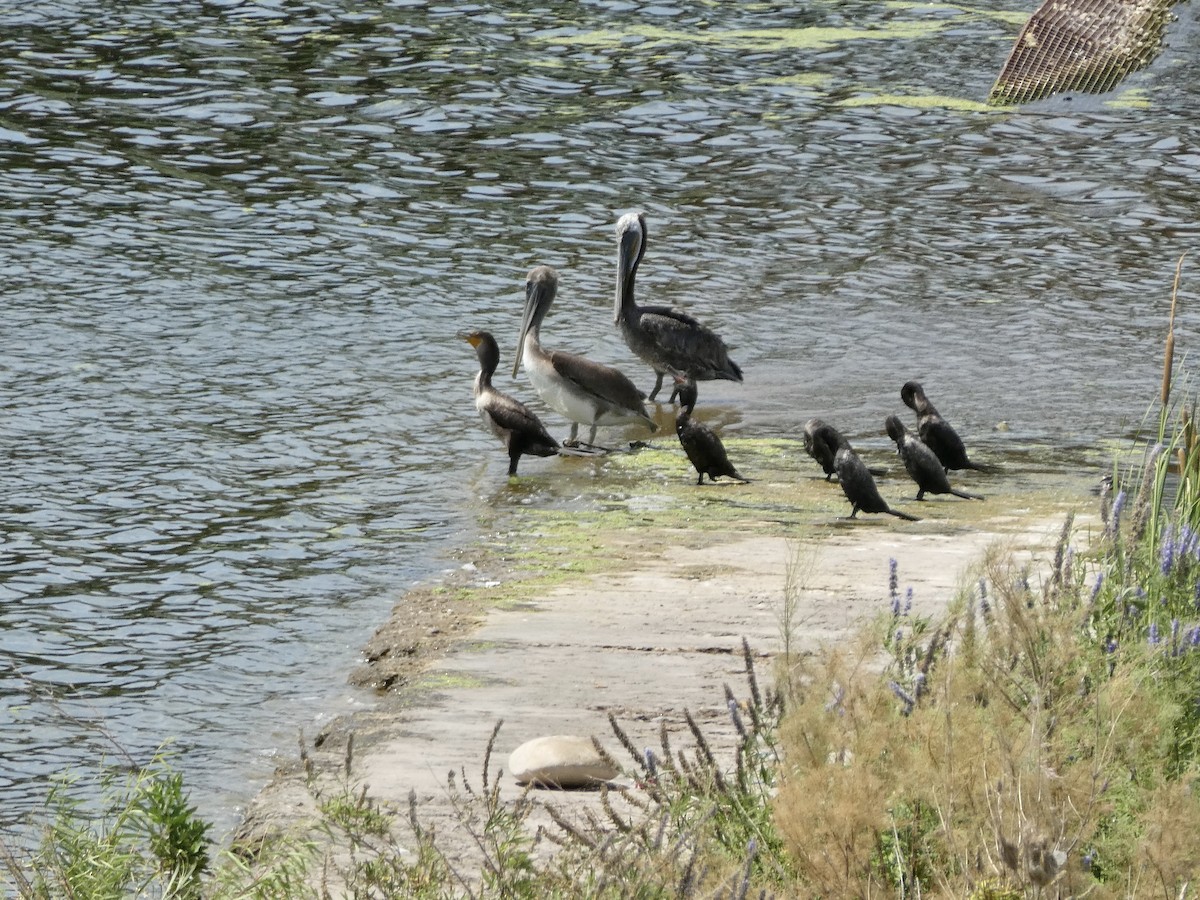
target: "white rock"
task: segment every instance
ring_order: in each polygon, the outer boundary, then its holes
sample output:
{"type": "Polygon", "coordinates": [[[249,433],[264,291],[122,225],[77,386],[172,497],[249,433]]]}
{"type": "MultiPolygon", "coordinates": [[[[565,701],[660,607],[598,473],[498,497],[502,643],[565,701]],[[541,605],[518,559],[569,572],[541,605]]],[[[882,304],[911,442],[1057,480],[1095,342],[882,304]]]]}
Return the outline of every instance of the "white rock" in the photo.
{"type": "Polygon", "coordinates": [[[532,782],[540,786],[564,788],[590,786],[612,779],[618,774],[617,769],[602,759],[589,738],[569,735],[552,735],[532,739],[517,747],[509,757],[509,772],[521,784],[532,782]]]}

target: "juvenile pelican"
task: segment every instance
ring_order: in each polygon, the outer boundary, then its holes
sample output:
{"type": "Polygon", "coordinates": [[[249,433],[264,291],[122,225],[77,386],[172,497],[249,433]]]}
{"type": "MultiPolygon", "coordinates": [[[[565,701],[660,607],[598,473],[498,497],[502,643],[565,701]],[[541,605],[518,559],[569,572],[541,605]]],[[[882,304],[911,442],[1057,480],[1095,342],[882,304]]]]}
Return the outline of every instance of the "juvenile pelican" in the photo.
{"type": "Polygon", "coordinates": [[[920,521],[917,517],[892,509],[881,496],[870,471],[853,450],[846,438],[830,425],[821,425],[816,428],[812,440],[834,451],[835,467],[843,492],[853,506],[849,518],[856,518],[859,511],[870,513],[885,513],[911,521],[920,521]]]}
{"type": "Polygon", "coordinates": [[[614,317],[619,330],[630,349],[656,371],[656,383],[648,398],[654,401],[662,386],[664,374],[681,375],[693,380],[721,379],[742,382],[743,378],[741,368],[729,358],[725,343],[718,335],[691,316],[667,306],[639,306],[634,298],[636,272],[646,248],[646,220],[643,212],[622,215],[616,226],[618,242],[618,267],[614,317]]]}
{"type": "Polygon", "coordinates": [[[695,382],[680,378],[676,386],[681,408],[676,420],[676,431],[681,444],[689,460],[698,473],[697,485],[702,484],[705,474],[713,482],[719,477],[730,477],[746,483],[750,481],[741,475],[730,461],[720,437],[705,425],[691,419],[697,397],[695,382]]]}
{"type": "Polygon", "coordinates": [[[473,331],[462,336],[475,348],[480,366],[474,385],[475,405],[484,423],[501,441],[507,449],[510,461],[508,476],[516,476],[520,455],[552,456],[559,452],[559,443],[550,436],[537,416],[523,404],[493,387],[492,378],[499,362],[499,351],[493,336],[485,331],[473,331]]]}
{"type": "Polygon", "coordinates": [[[885,420],[885,427],[888,434],[897,445],[897,450],[909,475],[919,487],[915,500],[922,501],[926,493],[937,494],[950,494],[965,499],[985,500],[982,496],[957,490],[951,487],[945,469],[932,450],[917,437],[909,433],[898,417],[890,414],[885,420]]]}
{"type": "Polygon", "coordinates": [[[972,469],[991,472],[991,467],[974,463],[968,459],[963,442],[951,425],[942,418],[938,411],[928,399],[921,385],[915,381],[908,381],[902,387],[900,396],[905,405],[914,410],[917,415],[919,437],[934,453],[945,469],[972,469]]]}
{"type": "Polygon", "coordinates": [[[590,425],[588,444],[594,445],[597,427],[638,423],[657,431],[657,425],[646,413],[643,403],[645,397],[626,376],[616,369],[575,354],[559,351],[544,351],[540,343],[540,327],[555,297],[557,289],[557,273],[550,266],[538,266],[530,270],[526,284],[526,298],[518,346],[523,350],[514,363],[513,372],[515,376],[522,361],[531,384],[544,402],[572,422],[568,445],[576,444],[579,424],[590,425]]]}

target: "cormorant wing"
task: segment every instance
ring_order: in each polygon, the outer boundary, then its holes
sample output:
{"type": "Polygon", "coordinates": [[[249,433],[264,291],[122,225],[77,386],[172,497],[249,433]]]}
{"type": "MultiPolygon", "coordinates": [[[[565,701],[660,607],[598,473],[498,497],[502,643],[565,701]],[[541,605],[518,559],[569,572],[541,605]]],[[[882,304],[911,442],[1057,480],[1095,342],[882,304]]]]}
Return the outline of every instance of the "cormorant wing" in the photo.
{"type": "Polygon", "coordinates": [[[499,428],[510,432],[535,436],[546,443],[557,447],[557,442],[547,431],[537,415],[522,403],[507,395],[497,391],[492,391],[485,407],[487,413],[499,428]]]}
{"type": "Polygon", "coordinates": [[[722,443],[717,435],[710,428],[692,420],[681,435],[681,442],[693,462],[708,466],[716,464],[728,464],[727,456],[722,443]]]}
{"type": "Polygon", "coordinates": [[[911,435],[907,435],[900,452],[908,472],[919,487],[932,493],[945,493],[949,491],[950,485],[943,466],[933,451],[924,443],[911,435]]]}
{"type": "Polygon", "coordinates": [[[937,457],[945,468],[963,468],[966,460],[966,451],[962,441],[952,426],[939,416],[934,415],[925,418],[919,429],[921,439],[937,457]]]}

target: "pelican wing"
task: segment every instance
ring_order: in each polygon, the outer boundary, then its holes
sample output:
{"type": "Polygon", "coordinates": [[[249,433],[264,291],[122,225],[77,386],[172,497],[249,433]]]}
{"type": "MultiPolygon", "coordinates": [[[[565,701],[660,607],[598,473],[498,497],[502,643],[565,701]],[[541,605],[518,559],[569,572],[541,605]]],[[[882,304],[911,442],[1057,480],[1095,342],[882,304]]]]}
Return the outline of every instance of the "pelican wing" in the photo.
{"type": "Polygon", "coordinates": [[[667,306],[648,306],[641,309],[640,326],[661,350],[665,360],[673,370],[696,377],[709,373],[724,373],[736,375],[736,380],[741,380],[741,369],[729,360],[727,347],[721,337],[690,315],[667,306]]]}
{"type": "Polygon", "coordinates": [[[643,404],[645,396],[625,375],[616,369],[596,362],[585,357],[563,351],[554,351],[549,354],[551,363],[559,376],[570,381],[580,390],[620,408],[640,411],[645,416],[643,404]]]}

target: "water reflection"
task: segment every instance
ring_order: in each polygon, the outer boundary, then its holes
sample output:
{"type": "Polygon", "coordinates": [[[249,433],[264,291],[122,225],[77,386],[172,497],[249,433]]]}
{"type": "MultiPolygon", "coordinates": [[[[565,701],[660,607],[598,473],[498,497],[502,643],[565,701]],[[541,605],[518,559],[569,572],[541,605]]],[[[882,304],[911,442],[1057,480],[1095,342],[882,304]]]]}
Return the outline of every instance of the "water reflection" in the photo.
{"type": "MultiPolygon", "coordinates": [[[[531,11],[512,4],[207,2],[196,7],[148,0],[120,5],[41,1],[0,9],[0,242],[5,326],[1,333],[0,645],[7,661],[0,755],[9,818],[34,802],[48,774],[112,750],[93,720],[138,758],[174,735],[197,773],[202,808],[226,819],[312,719],[369,701],[342,685],[359,646],[404,586],[445,564],[438,555],[519,504],[597,503],[613,473],[598,461],[550,460],[515,487],[503,483],[504,456],[478,427],[469,395],[474,359],[453,336],[465,325],[492,331],[511,360],[525,270],[541,262],[562,273],[555,343],[645,378],[612,329],[613,223],[623,210],[646,208],[652,227],[638,288],[656,302],[683,304],[726,337],[746,371],[746,385],[707,385],[701,400],[741,434],[794,435],[807,416],[820,413],[872,447],[905,379],[920,378],[983,454],[1051,468],[1079,466],[1077,448],[1120,435],[1151,399],[1174,259],[1197,239],[1197,59],[1188,29],[1165,63],[1131,81],[1148,110],[1074,99],[1016,112],[977,112],[964,103],[985,96],[1017,27],[1007,18],[975,9],[852,2],[816,4],[550,3],[531,11]],[[934,98],[929,105],[872,102],[895,93],[934,98]]],[[[1196,332],[1185,283],[1180,347],[1196,332]]],[[[511,391],[534,402],[523,379],[511,391]]]]}

